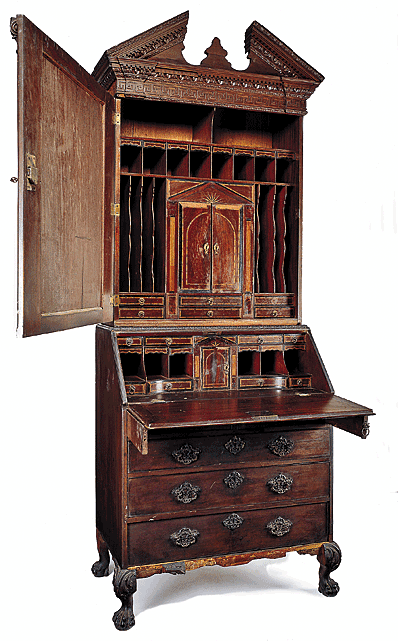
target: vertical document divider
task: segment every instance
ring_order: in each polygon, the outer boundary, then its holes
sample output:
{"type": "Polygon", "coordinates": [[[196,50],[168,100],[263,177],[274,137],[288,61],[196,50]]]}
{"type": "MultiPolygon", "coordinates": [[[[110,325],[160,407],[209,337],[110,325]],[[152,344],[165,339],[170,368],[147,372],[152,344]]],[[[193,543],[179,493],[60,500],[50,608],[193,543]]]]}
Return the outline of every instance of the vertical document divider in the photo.
{"type": "Polygon", "coordinates": [[[274,276],[276,291],[284,293],[286,290],[286,286],[284,274],[284,264],[286,248],[285,241],[286,230],[285,213],[285,208],[287,192],[287,187],[284,186],[277,189],[275,209],[275,259],[274,276]]]}

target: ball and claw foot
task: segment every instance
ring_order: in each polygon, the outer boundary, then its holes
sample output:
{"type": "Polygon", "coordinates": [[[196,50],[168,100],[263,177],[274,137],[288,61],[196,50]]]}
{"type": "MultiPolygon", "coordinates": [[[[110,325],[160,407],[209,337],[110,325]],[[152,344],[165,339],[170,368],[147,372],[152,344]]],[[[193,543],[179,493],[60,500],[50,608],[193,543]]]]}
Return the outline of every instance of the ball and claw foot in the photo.
{"type": "Polygon", "coordinates": [[[339,547],[336,543],[333,542],[329,543],[324,543],[321,547],[318,552],[317,558],[320,564],[319,575],[319,584],[318,591],[325,596],[330,597],[336,596],[338,593],[340,588],[336,581],[330,578],[330,573],[339,567],[341,560],[341,551],[339,547]]]}
{"type": "Polygon", "coordinates": [[[116,628],[121,631],[128,630],[134,626],[135,622],[135,618],[133,612],[133,596],[137,588],[136,573],[134,570],[124,570],[120,568],[116,560],[114,559],[115,567],[113,581],[114,591],[117,597],[121,600],[122,604],[121,608],[116,612],[114,614],[112,619],[116,628]]]}

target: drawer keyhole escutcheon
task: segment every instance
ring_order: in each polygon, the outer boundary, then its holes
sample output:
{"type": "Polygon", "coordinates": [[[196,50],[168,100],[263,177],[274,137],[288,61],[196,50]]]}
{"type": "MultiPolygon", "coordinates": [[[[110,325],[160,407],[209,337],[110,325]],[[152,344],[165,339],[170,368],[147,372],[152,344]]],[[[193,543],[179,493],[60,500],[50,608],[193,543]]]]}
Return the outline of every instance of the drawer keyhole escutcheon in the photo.
{"type": "Polygon", "coordinates": [[[223,480],[227,487],[231,489],[235,489],[240,486],[243,482],[244,480],[244,476],[237,471],[232,471],[231,473],[226,476],[223,480]]]}
{"type": "Polygon", "coordinates": [[[186,504],[190,503],[198,498],[201,491],[201,489],[199,486],[195,486],[188,482],[184,482],[171,490],[171,494],[174,496],[177,501],[186,504]]]}
{"type": "Polygon", "coordinates": [[[267,446],[271,453],[280,457],[284,456],[291,453],[294,447],[294,441],[281,435],[269,442],[267,446]]]}
{"type": "Polygon", "coordinates": [[[185,548],[191,546],[197,542],[197,538],[200,534],[198,530],[186,527],[182,527],[179,531],[175,532],[170,535],[170,540],[177,546],[185,548]]]}
{"type": "Polygon", "coordinates": [[[278,494],[283,494],[291,489],[293,483],[293,479],[289,474],[280,473],[273,478],[267,481],[267,485],[269,486],[270,490],[278,494]]]}
{"type": "Polygon", "coordinates": [[[232,513],[222,521],[222,524],[230,530],[232,531],[239,528],[242,524],[243,524],[244,520],[241,516],[236,513],[232,513]]]}
{"type": "Polygon", "coordinates": [[[275,519],[266,525],[266,529],[274,536],[280,537],[285,535],[290,532],[293,525],[292,521],[279,516],[275,519]]]}
{"type": "Polygon", "coordinates": [[[188,465],[192,463],[197,460],[201,452],[201,450],[195,447],[187,443],[183,445],[178,449],[173,451],[172,455],[176,461],[185,465],[188,465]]]}
{"type": "Polygon", "coordinates": [[[243,439],[238,436],[235,435],[234,437],[227,442],[224,446],[230,453],[235,455],[242,451],[245,447],[246,443],[243,439]]]}

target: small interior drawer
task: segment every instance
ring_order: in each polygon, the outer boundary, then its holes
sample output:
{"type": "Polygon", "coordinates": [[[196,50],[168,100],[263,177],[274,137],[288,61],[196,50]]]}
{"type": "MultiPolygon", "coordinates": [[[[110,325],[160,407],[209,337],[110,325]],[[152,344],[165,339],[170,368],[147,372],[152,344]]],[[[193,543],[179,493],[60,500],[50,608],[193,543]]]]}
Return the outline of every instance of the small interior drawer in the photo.
{"type": "Polygon", "coordinates": [[[180,307],[189,306],[195,306],[197,307],[202,306],[211,308],[212,307],[228,306],[237,307],[242,305],[242,296],[224,295],[180,295],[180,307]]]}
{"type": "Polygon", "coordinates": [[[165,301],[165,297],[157,295],[143,293],[134,295],[132,294],[125,295],[121,294],[120,297],[120,305],[135,306],[141,306],[139,307],[148,306],[163,306],[165,301]]]}
{"type": "Polygon", "coordinates": [[[295,311],[294,307],[282,306],[273,307],[269,306],[265,307],[260,307],[256,306],[255,311],[255,318],[290,318],[294,317],[295,311]]]}
{"type": "Polygon", "coordinates": [[[119,319],[142,319],[146,318],[155,319],[160,319],[164,317],[164,307],[141,307],[130,307],[126,308],[122,307],[119,308],[119,319]]]}
{"type": "Polygon", "coordinates": [[[197,308],[193,307],[188,307],[186,308],[180,308],[179,312],[180,318],[185,319],[204,319],[241,318],[242,312],[241,308],[216,307],[212,307],[208,309],[201,307],[197,308]]]}

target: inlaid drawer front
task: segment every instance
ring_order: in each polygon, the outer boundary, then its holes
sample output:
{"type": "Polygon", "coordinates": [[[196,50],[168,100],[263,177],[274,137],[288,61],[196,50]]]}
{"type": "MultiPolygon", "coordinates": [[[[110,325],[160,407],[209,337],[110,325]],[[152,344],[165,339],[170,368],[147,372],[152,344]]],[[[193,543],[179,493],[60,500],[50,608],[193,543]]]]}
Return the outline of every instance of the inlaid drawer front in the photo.
{"type": "Polygon", "coordinates": [[[254,299],[256,306],[290,306],[294,305],[294,301],[295,297],[294,294],[255,294],[254,299]]]}
{"type": "Polygon", "coordinates": [[[216,514],[210,515],[128,524],[129,565],[147,564],[238,553],[249,551],[287,547],[326,540],[328,536],[327,519],[327,503],[317,503],[292,506],[283,506],[260,510],[240,510],[236,508],[216,514]]]}
{"type": "Polygon", "coordinates": [[[214,295],[208,295],[203,296],[199,295],[193,295],[189,296],[185,295],[180,295],[180,306],[191,306],[200,307],[202,306],[210,308],[215,307],[226,306],[237,307],[242,305],[242,296],[214,295]]]}
{"type": "Polygon", "coordinates": [[[272,335],[238,335],[238,344],[247,345],[251,344],[255,345],[259,345],[282,346],[283,342],[283,334],[272,335]]]}
{"type": "Polygon", "coordinates": [[[188,430],[180,432],[180,438],[150,439],[148,455],[142,456],[133,446],[129,447],[129,471],[168,469],[178,469],[225,465],[238,466],[243,463],[249,464],[253,463],[274,464],[281,459],[288,461],[312,459],[316,457],[328,458],[330,452],[329,431],[326,427],[317,429],[293,431],[251,431],[245,430],[199,437],[192,436],[192,432],[188,430]]]}
{"type": "Polygon", "coordinates": [[[123,308],[119,307],[119,319],[134,319],[155,318],[160,319],[164,317],[164,309],[161,307],[135,307],[123,308]]]}
{"type": "Polygon", "coordinates": [[[255,312],[255,317],[260,318],[287,318],[294,317],[295,311],[293,307],[289,307],[285,306],[285,307],[279,306],[281,307],[256,307],[255,312]]]}
{"type": "Polygon", "coordinates": [[[285,334],[284,337],[284,342],[285,346],[290,347],[299,347],[303,348],[305,346],[305,342],[306,338],[304,334],[285,334]]]}
{"type": "Polygon", "coordinates": [[[129,478],[128,491],[129,516],[142,514],[161,513],[174,513],[188,510],[200,510],[217,507],[221,509],[228,506],[243,507],[249,505],[266,504],[267,506],[322,498],[327,499],[329,492],[329,463],[324,462],[300,465],[270,466],[263,468],[237,468],[233,469],[171,475],[156,475],[149,477],[129,478]]]}
{"type": "Polygon", "coordinates": [[[288,386],[291,387],[311,387],[311,385],[312,381],[311,376],[289,376],[288,381],[288,386]]]}
{"type": "Polygon", "coordinates": [[[147,306],[163,306],[165,301],[165,297],[157,295],[146,294],[138,295],[120,295],[120,305],[138,306],[142,307],[147,306]]]}
{"type": "Polygon", "coordinates": [[[252,376],[243,376],[239,377],[239,388],[244,389],[244,388],[261,387],[287,387],[287,376],[281,375],[276,375],[274,376],[264,376],[260,377],[252,376]]]}
{"type": "Polygon", "coordinates": [[[149,381],[148,385],[150,393],[160,393],[166,391],[187,390],[191,390],[193,383],[192,379],[175,379],[174,380],[160,379],[149,381]]]}
{"type": "Polygon", "coordinates": [[[142,337],[132,336],[125,336],[121,337],[118,337],[118,345],[123,348],[128,348],[142,345],[142,337]]]}
{"type": "Polygon", "coordinates": [[[240,318],[242,314],[242,310],[241,307],[237,308],[232,308],[212,307],[208,309],[200,307],[196,308],[197,307],[181,308],[179,314],[180,312],[180,318],[187,319],[194,318],[209,319],[216,318],[214,319],[225,318],[240,318]]]}
{"type": "Polygon", "coordinates": [[[125,382],[125,386],[127,395],[142,394],[146,393],[147,389],[147,385],[146,385],[145,381],[137,380],[130,381],[126,380],[125,382]]]}
{"type": "Polygon", "coordinates": [[[147,336],[145,339],[145,346],[166,346],[170,348],[182,346],[189,346],[193,344],[193,336],[147,336]]]}

